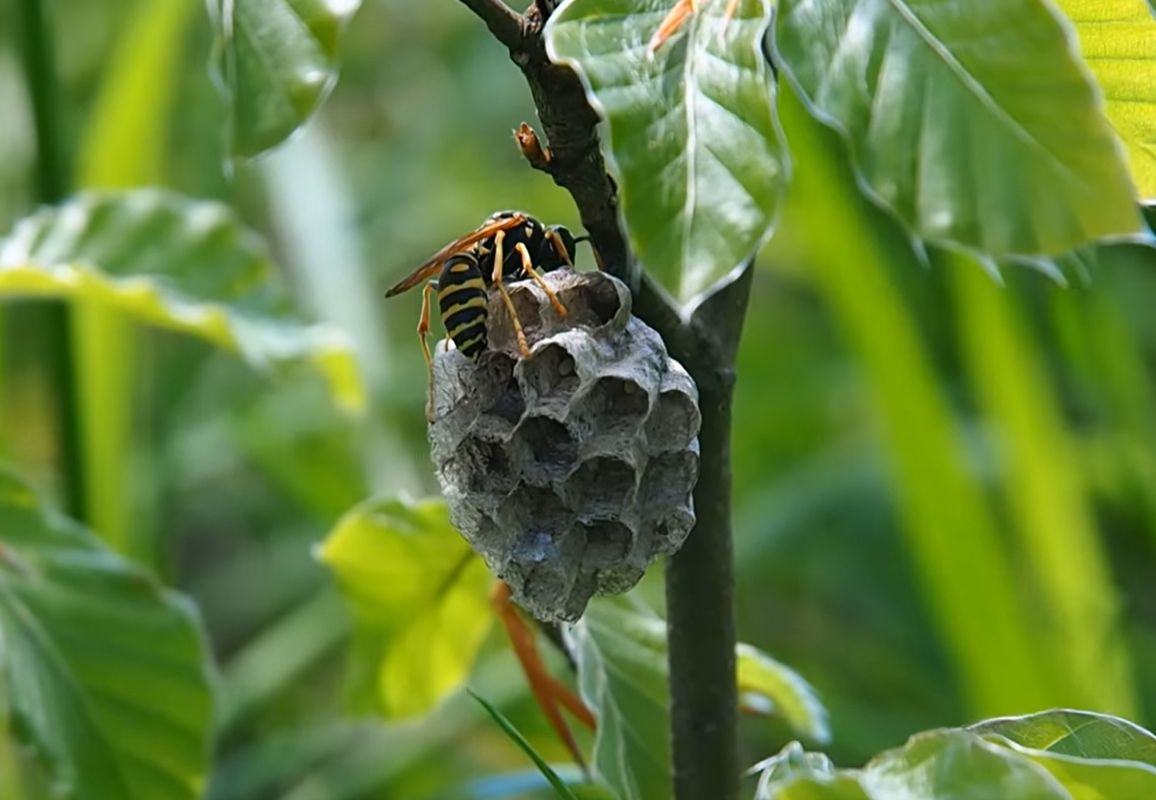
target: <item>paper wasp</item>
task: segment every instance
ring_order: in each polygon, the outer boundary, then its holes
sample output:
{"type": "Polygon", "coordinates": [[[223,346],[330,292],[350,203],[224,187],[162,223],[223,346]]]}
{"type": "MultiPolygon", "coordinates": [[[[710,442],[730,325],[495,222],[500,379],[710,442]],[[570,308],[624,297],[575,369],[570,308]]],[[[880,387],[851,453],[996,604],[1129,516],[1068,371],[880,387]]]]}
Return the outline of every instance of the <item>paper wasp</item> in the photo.
{"type": "MultiPolygon", "coordinates": [[[[529,346],[504,282],[527,278],[536,281],[545,292],[559,315],[566,316],[569,312],[537,272],[573,266],[577,240],[563,225],[546,226],[525,212],[503,210],[492,215],[473,231],[458,238],[441,248],[411,274],[389,290],[385,297],[395,296],[429,280],[423,291],[422,308],[417,330],[430,379],[432,404],[432,359],[427,340],[430,324],[430,296],[436,291],[440,311],[449,337],[463,354],[475,360],[488,348],[486,326],[488,289],[496,288],[509,314],[521,356],[529,356],[529,346]]],[[[427,405],[427,415],[433,412],[427,405]]]]}

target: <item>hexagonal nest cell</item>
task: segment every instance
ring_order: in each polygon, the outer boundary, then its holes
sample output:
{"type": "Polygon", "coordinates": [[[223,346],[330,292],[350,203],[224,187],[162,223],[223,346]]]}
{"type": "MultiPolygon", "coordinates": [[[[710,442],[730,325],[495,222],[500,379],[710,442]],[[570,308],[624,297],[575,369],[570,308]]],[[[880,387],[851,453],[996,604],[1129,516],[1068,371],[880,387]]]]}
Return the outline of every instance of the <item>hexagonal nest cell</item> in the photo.
{"type": "Polygon", "coordinates": [[[605,273],[556,270],[542,276],[569,312],[561,317],[541,287],[526,279],[509,288],[531,352],[522,358],[506,307],[495,292],[491,292],[487,320],[489,349],[475,363],[443,343],[435,352],[433,416],[429,431],[433,460],[455,524],[493,572],[510,585],[515,600],[542,620],[577,620],[592,595],[621,593],[635,585],[653,559],[678,550],[694,523],[692,493],[698,474],[698,391],[686,371],[668,355],[659,334],[631,315],[631,298],[626,286],[605,273]]]}

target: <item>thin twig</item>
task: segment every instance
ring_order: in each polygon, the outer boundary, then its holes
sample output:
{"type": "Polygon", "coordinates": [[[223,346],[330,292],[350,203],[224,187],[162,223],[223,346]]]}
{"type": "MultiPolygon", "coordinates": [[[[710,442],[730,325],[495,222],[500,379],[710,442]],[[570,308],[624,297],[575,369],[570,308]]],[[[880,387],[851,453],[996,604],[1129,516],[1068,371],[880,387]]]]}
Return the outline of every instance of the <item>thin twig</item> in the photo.
{"type": "Polygon", "coordinates": [[[547,173],[551,172],[550,162],[551,158],[549,151],[542,143],[534,130],[524,121],[513,133],[515,141],[527,162],[534,168],[547,173]]]}

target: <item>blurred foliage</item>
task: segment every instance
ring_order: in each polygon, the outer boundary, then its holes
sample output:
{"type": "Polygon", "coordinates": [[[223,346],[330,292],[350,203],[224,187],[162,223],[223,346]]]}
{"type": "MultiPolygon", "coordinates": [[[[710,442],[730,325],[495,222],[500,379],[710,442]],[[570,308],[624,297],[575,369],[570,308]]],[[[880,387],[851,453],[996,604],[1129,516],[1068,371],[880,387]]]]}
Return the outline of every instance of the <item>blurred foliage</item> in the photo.
{"type": "Polygon", "coordinates": [[[1156,791],[1156,767],[1151,760],[1156,737],[1118,718],[1084,712],[1054,711],[1023,717],[994,720],[966,730],[934,730],[914,736],[901,747],[880,754],[861,770],[837,770],[828,759],[792,745],[760,765],[761,773],[756,800],[885,800],[896,797],[1013,797],[1028,800],[1070,800],[1074,798],[1144,798],[1156,791]]]}
{"type": "MultiPolygon", "coordinates": [[[[775,238],[763,250],[740,356],[734,445],[739,634],[808,677],[830,713],[831,757],[854,765],[920,730],[1067,704],[1123,713],[1150,728],[1156,723],[1156,344],[1156,254],[1142,243],[1101,245],[1066,287],[1033,270],[1006,270],[1001,290],[976,282],[980,267],[952,254],[918,252],[899,225],[856,192],[848,150],[786,91],[779,104],[796,167],[775,238]]],[[[128,327],[116,348],[92,348],[86,374],[127,375],[119,430],[96,429],[109,415],[87,412],[88,436],[105,436],[89,486],[104,486],[82,515],[107,542],[123,539],[142,568],[187,592],[199,604],[221,674],[221,707],[210,798],[448,798],[553,795],[482,709],[459,692],[419,721],[394,724],[339,713],[354,628],[311,549],[351,506],[371,494],[422,496],[436,489],[423,440],[424,367],[413,334],[418,297],[379,301],[379,291],[445,241],[499,208],[526,208],[543,219],[580,227],[570,200],[549,178],[526,167],[508,136],[534,109],[504,50],[459,2],[367,2],[343,34],[342,78],[314,120],[280,149],[254,162],[233,162],[225,134],[226,109],[209,78],[210,26],[197,0],[58,0],[54,5],[68,145],[83,156],[77,183],[88,187],[158,184],[188,196],[226,201],[269,239],[293,299],[314,318],[343,326],[353,341],[371,394],[366,419],[341,414],[312,370],[255,375],[233,356],[153,328],[128,327]]],[[[47,375],[40,351],[42,302],[0,306],[0,454],[48,491],[57,488],[47,375]]],[[[0,231],[31,210],[34,149],[9,6],[0,6],[0,105],[11,111],[0,129],[0,231]]],[[[493,635],[482,644],[471,681],[551,763],[567,758],[533,706],[510,654],[493,635]]],[[[784,722],[744,722],[745,758],[751,764],[794,737],[784,722]]],[[[1042,197],[1018,196],[1015,209],[1039,209],[1042,197]]],[[[44,781],[29,767],[30,797],[44,781]]],[[[935,746],[960,746],[954,733],[935,746]]]]}
{"type": "Polygon", "coordinates": [[[358,626],[358,647],[362,652],[352,661],[354,669],[368,674],[354,682],[354,692],[370,699],[364,704],[388,718],[404,718],[425,714],[458,689],[468,676],[493,620],[488,598],[491,579],[484,564],[450,522],[445,503],[433,500],[411,506],[396,501],[368,502],[345,514],[317,552],[320,560],[333,570],[351,603],[358,626]]]}
{"type": "Polygon", "coordinates": [[[52,775],[54,788],[66,797],[82,794],[94,787],[127,800],[151,798],[195,798],[201,795],[210,751],[212,704],[212,673],[197,612],[191,604],[107,549],[89,532],[65,518],[42,509],[35,494],[5,468],[0,468],[0,620],[5,636],[4,692],[11,709],[13,731],[52,775]]]}

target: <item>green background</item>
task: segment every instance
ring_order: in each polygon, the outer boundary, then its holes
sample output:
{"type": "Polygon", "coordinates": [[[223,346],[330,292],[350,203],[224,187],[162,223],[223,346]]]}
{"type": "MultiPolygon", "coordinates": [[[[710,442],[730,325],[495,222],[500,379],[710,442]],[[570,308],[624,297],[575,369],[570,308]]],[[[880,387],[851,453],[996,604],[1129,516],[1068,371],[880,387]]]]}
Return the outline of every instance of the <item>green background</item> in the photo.
{"type": "MultiPolygon", "coordinates": [[[[795,668],[815,686],[830,711],[835,762],[852,765],[922,729],[1066,704],[1121,714],[1151,728],[1156,721],[1156,483],[1156,256],[1137,246],[1103,247],[1088,275],[1071,274],[1067,289],[1031,269],[1007,269],[1002,290],[964,259],[937,253],[923,266],[896,222],[854,193],[843,145],[806,119],[787,96],[780,107],[797,170],[775,238],[761,255],[740,356],[735,425],[735,498],[739,636],[795,668]]],[[[441,244],[499,208],[524,208],[544,220],[578,226],[568,195],[522,162],[509,131],[534,114],[524,82],[486,30],[458,2],[368,2],[346,32],[341,82],[315,119],[285,146],[253,163],[228,162],[224,108],[208,77],[210,31],[199,1],[54,3],[67,141],[79,185],[153,183],[232,204],[268,239],[297,303],[314,317],[339,322],[353,336],[371,392],[371,414],[359,423],[335,408],[320,379],[306,368],[270,377],[192,340],[134,328],[93,357],[83,402],[93,404],[122,375],[127,424],[90,408],[112,443],[87,471],[100,486],[88,513],[93,526],[121,531],[119,546],[199,602],[220,667],[223,695],[211,798],[442,798],[517,796],[518,780],[540,786],[524,757],[464,693],[425,719],[391,728],[362,715],[345,691],[350,624],[331,577],[310,553],[343,512],[370,493],[421,496],[437,491],[423,442],[424,369],[414,336],[417,293],[386,301],[379,294],[441,244]],[[146,153],[93,123],[116,117],[155,118],[146,153]],[[117,64],[136,57],[155,65],[118,97],[100,94],[117,64]]],[[[44,489],[54,490],[53,422],[41,347],[42,305],[2,305],[1,454],[44,489]]],[[[32,208],[32,144],[9,5],[0,14],[0,189],[0,231],[32,208]]],[[[552,761],[566,758],[530,702],[512,658],[495,628],[470,685],[497,704],[552,761]]],[[[785,726],[753,718],[742,723],[748,764],[776,751],[791,737],[785,726]]],[[[657,601],[658,575],[651,575],[642,592],[657,601]]]]}

